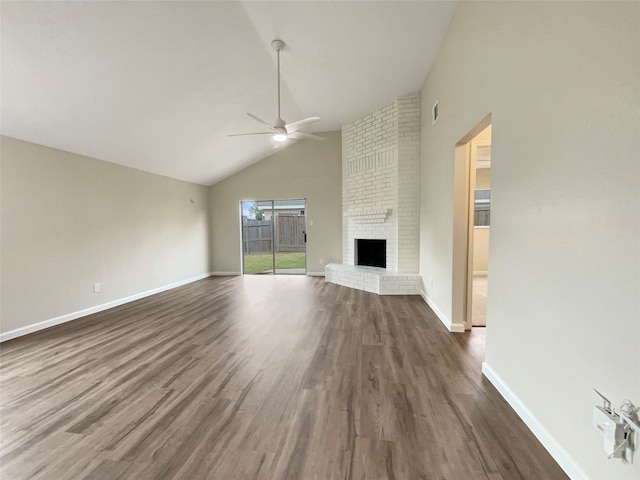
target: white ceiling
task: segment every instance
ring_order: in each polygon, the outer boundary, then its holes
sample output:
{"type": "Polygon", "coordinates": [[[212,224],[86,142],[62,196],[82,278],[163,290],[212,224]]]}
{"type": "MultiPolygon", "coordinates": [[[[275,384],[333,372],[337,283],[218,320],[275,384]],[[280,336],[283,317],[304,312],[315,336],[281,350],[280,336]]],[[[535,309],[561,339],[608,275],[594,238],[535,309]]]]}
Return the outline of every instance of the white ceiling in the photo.
{"type": "Polygon", "coordinates": [[[281,54],[282,86],[282,116],[288,123],[311,116],[322,117],[308,132],[332,131],[398,96],[420,90],[457,4],[452,1],[367,1],[145,2],[1,1],[1,134],[179,179],[210,185],[273,153],[273,143],[269,136],[227,137],[231,133],[263,131],[262,126],[244,114],[248,111],[270,122],[277,117],[275,54],[269,43],[276,37],[288,44],[281,54]]]}

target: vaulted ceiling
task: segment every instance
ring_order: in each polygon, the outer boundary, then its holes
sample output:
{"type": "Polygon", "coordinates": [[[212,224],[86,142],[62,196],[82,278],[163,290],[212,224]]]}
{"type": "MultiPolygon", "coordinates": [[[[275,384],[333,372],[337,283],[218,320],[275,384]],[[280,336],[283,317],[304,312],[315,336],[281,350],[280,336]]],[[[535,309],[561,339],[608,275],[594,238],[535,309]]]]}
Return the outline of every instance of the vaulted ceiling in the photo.
{"type": "Polygon", "coordinates": [[[4,135],[208,186],[275,152],[271,136],[227,137],[232,133],[263,131],[262,126],[244,114],[248,111],[270,122],[277,117],[275,54],[269,43],[276,37],[287,43],[281,54],[282,88],[282,116],[288,123],[311,116],[322,117],[307,132],[339,130],[342,125],[400,95],[420,90],[456,7],[453,1],[337,1],[233,1],[11,2],[1,1],[1,130],[4,135]]]}

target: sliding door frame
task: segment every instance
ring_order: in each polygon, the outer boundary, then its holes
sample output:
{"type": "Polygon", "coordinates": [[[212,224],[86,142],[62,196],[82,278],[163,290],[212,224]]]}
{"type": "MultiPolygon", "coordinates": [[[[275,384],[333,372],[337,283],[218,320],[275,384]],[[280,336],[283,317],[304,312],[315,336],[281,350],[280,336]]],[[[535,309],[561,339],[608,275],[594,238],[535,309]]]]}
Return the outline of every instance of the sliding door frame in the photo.
{"type": "Polygon", "coordinates": [[[307,242],[307,221],[306,216],[307,202],[307,198],[293,198],[289,199],[251,200],[244,200],[240,201],[240,232],[241,254],[241,269],[242,275],[249,274],[256,274],[259,272],[245,272],[245,241],[248,246],[248,241],[245,237],[244,212],[244,205],[248,203],[259,204],[263,204],[270,203],[271,217],[270,227],[271,233],[271,257],[272,263],[269,273],[273,275],[280,274],[288,274],[283,272],[277,273],[276,254],[276,240],[279,236],[276,230],[276,202],[301,202],[304,220],[304,229],[303,231],[304,239],[303,243],[304,247],[304,271],[298,274],[306,275],[307,269],[307,250],[306,246],[307,242]]]}

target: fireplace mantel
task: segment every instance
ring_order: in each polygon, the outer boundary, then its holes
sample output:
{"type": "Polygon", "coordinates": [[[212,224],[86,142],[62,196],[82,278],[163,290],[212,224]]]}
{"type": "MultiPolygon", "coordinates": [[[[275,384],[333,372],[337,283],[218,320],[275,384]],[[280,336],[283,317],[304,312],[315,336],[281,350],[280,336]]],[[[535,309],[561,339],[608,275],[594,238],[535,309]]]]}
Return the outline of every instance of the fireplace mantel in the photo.
{"type": "Polygon", "coordinates": [[[383,208],[367,208],[349,209],[345,214],[345,216],[360,224],[371,224],[384,223],[391,214],[393,209],[381,207],[383,208]]]}

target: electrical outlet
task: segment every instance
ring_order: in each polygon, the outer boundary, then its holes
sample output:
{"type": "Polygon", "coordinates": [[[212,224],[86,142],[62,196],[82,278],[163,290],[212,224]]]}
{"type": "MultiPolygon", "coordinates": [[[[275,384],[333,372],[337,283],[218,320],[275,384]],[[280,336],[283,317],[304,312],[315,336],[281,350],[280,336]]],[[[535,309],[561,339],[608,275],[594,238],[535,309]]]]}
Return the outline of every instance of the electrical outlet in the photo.
{"type": "Polygon", "coordinates": [[[99,283],[95,283],[94,286],[94,293],[99,293],[101,290],[101,284],[99,283]]]}
{"type": "Polygon", "coordinates": [[[323,259],[319,259],[319,264],[322,265],[323,263],[323,259]]]}

